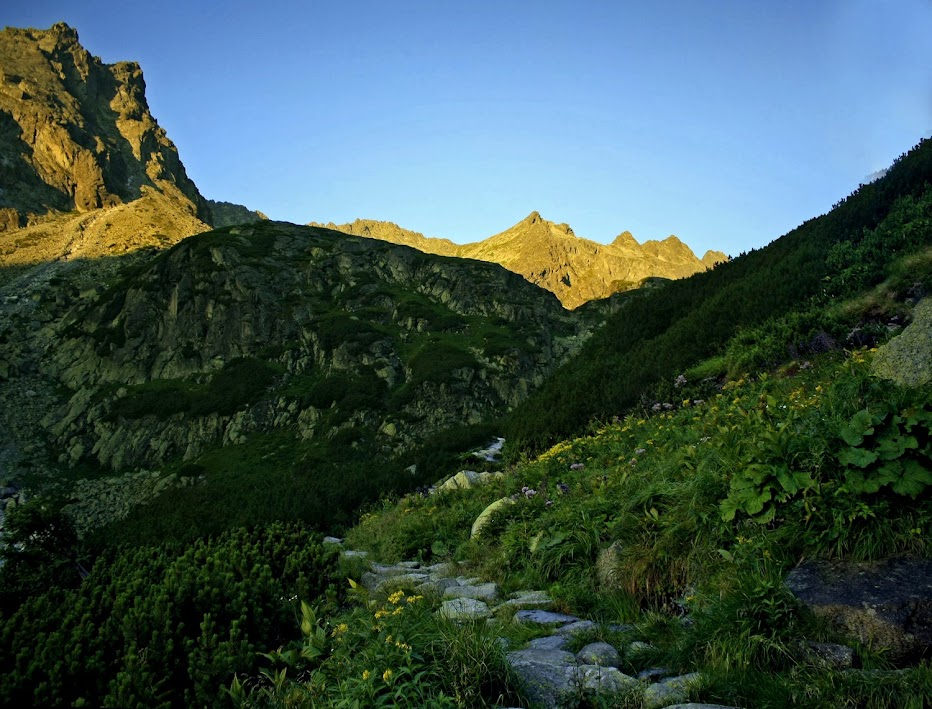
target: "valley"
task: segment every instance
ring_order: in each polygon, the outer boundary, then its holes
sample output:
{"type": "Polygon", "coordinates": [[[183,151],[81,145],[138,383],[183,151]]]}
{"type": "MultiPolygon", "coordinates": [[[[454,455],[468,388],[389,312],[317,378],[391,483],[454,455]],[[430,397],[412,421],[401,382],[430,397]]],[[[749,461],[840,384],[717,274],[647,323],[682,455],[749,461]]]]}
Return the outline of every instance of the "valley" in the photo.
{"type": "Polygon", "coordinates": [[[0,671],[0,705],[143,706],[727,707],[923,707],[932,698],[932,596],[928,593],[932,500],[932,141],[922,141],[828,212],[735,259],[713,250],[699,258],[677,237],[638,243],[629,231],[601,245],[535,212],[502,233],[464,245],[380,221],[298,225],[201,194],[147,104],[142,69],[134,62],[105,63],[84,49],[75,30],[62,22],[47,30],[7,28],[0,33],[0,671]],[[869,578],[875,591],[839,600],[858,578],[869,578]]]}

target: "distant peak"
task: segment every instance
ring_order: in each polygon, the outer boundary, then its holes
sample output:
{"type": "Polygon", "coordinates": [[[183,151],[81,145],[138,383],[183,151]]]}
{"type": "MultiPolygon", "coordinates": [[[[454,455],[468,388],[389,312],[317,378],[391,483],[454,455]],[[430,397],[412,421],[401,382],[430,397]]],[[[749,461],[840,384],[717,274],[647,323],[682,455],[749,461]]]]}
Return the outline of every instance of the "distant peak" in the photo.
{"type": "Polygon", "coordinates": [[[59,22],[54,24],[47,30],[39,30],[40,36],[44,34],[47,37],[60,44],[79,43],[79,38],[77,30],[73,28],[65,22],[59,22]]]}
{"type": "Polygon", "coordinates": [[[662,243],[670,244],[675,245],[684,244],[676,235],[671,235],[664,239],[662,243]]]}
{"type": "Polygon", "coordinates": [[[543,221],[543,220],[539,212],[535,210],[530,213],[523,221],[530,224],[534,224],[543,221]]]}
{"type": "Polygon", "coordinates": [[[626,230],[622,232],[613,240],[612,245],[620,246],[623,245],[638,245],[638,243],[630,231],[626,230]]]}
{"type": "Polygon", "coordinates": [[[77,31],[65,22],[59,22],[52,25],[50,31],[60,34],[73,36],[76,40],[78,35],[77,31]]]}

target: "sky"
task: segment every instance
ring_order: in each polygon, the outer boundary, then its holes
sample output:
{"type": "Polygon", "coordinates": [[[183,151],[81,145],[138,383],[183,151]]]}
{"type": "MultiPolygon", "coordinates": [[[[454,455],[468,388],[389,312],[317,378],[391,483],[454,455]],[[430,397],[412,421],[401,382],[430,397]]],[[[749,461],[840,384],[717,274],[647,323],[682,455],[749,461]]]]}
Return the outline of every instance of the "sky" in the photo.
{"type": "Polygon", "coordinates": [[[379,219],[463,244],[503,231],[535,210],[548,220],[570,223],[577,235],[605,243],[627,229],[641,242],[675,234],[700,254],[711,248],[733,255],[764,245],[831,206],[932,131],[932,0],[673,0],[637,1],[410,0],[197,3],[193,0],[115,3],[92,0],[5,0],[0,8],[0,25],[46,28],[61,20],[77,29],[82,45],[105,62],[137,60],[143,68],[151,111],[176,145],[190,177],[206,197],[240,203],[278,219],[298,223],[379,219]]]}

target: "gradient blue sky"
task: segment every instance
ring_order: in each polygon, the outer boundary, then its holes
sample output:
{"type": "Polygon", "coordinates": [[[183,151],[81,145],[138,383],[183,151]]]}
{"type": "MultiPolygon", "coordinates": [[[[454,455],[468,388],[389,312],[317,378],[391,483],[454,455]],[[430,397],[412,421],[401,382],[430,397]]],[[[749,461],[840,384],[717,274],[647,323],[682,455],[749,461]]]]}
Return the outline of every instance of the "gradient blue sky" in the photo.
{"type": "Polygon", "coordinates": [[[342,2],[98,2],[94,0],[6,0],[0,8],[0,25],[44,27],[63,20],[76,28],[85,47],[108,63],[132,58],[143,66],[151,110],[177,146],[189,174],[209,198],[238,202],[295,223],[376,218],[460,242],[484,239],[537,210],[547,219],[568,222],[579,236],[605,242],[627,229],[640,241],[676,234],[700,253],[712,247],[733,254],[764,245],[849,194],[858,183],[932,132],[932,3],[928,0],[842,0],[597,2],[397,0],[342,2]]]}

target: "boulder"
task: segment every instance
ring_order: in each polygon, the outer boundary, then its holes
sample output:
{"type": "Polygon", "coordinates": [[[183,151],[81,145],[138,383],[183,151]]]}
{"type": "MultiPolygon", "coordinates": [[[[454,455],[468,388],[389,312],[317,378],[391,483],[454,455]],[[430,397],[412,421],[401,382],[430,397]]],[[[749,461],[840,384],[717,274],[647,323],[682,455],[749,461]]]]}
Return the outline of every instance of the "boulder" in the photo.
{"type": "Polygon", "coordinates": [[[810,652],[810,656],[820,665],[834,669],[841,670],[850,669],[855,666],[856,656],[853,648],[841,644],[808,642],[806,646],[810,652]]]}
{"type": "Polygon", "coordinates": [[[594,630],[598,627],[597,624],[589,620],[579,620],[562,626],[555,631],[555,634],[569,636],[574,636],[586,632],[594,630]]]}
{"type": "Polygon", "coordinates": [[[624,674],[614,667],[608,667],[593,665],[580,665],[577,670],[576,678],[582,692],[602,695],[609,694],[617,694],[639,686],[639,682],[634,678],[624,674]]]}
{"type": "Polygon", "coordinates": [[[594,665],[604,667],[611,667],[618,668],[621,662],[621,658],[616,648],[609,644],[604,642],[595,642],[587,645],[578,652],[576,656],[581,665],[594,665]]]}
{"type": "Polygon", "coordinates": [[[580,621],[578,617],[559,613],[541,610],[521,610],[516,613],[514,617],[515,622],[529,624],[562,626],[580,621]]]}
{"type": "Polygon", "coordinates": [[[528,643],[528,648],[532,649],[549,650],[564,650],[569,642],[569,638],[565,636],[553,635],[545,637],[535,638],[528,643]]]}
{"type": "Polygon", "coordinates": [[[697,688],[701,681],[701,676],[697,673],[690,674],[669,678],[647,687],[644,692],[643,701],[644,709],[660,709],[664,707],[668,707],[672,704],[683,702],[687,699],[689,692],[697,688]]]}
{"type": "Polygon", "coordinates": [[[520,591],[511,594],[508,600],[501,604],[503,606],[517,609],[536,608],[544,608],[552,604],[553,602],[549,595],[544,591],[520,591]]]}
{"type": "Polygon", "coordinates": [[[492,614],[487,604],[481,600],[466,598],[457,598],[444,601],[439,611],[440,615],[448,619],[461,621],[468,620],[482,620],[491,618],[492,614]]]}
{"type": "Polygon", "coordinates": [[[479,483],[480,477],[478,472],[470,470],[462,470],[452,476],[436,488],[436,492],[444,492],[462,489],[470,489],[479,483]]]}
{"type": "Polygon", "coordinates": [[[470,598],[482,600],[488,602],[494,601],[498,599],[500,594],[498,586],[494,583],[490,582],[476,585],[458,585],[448,586],[443,593],[444,597],[449,598],[470,598]]]}
{"type": "Polygon", "coordinates": [[[490,522],[493,515],[499,511],[515,502],[511,497],[503,497],[491,503],[481,512],[472,525],[470,537],[473,538],[479,536],[483,528],[490,522]]]}
{"type": "Polygon", "coordinates": [[[912,314],[913,320],[901,333],[879,348],[871,363],[871,372],[876,376],[893,381],[901,386],[912,387],[919,387],[932,382],[932,348],[929,343],[932,342],[932,297],[926,297],[915,306],[912,314]]]}
{"type": "Polygon", "coordinates": [[[506,654],[507,660],[519,678],[527,696],[535,705],[549,709],[555,709],[571,703],[577,697],[577,671],[576,660],[573,654],[562,650],[550,650],[530,648],[506,654]]]}
{"type": "Polygon", "coordinates": [[[785,582],[788,589],[817,615],[826,618],[841,630],[865,644],[888,649],[890,658],[897,663],[932,653],[932,560],[896,558],[879,562],[865,563],[806,561],[791,572],[785,582]]]}

